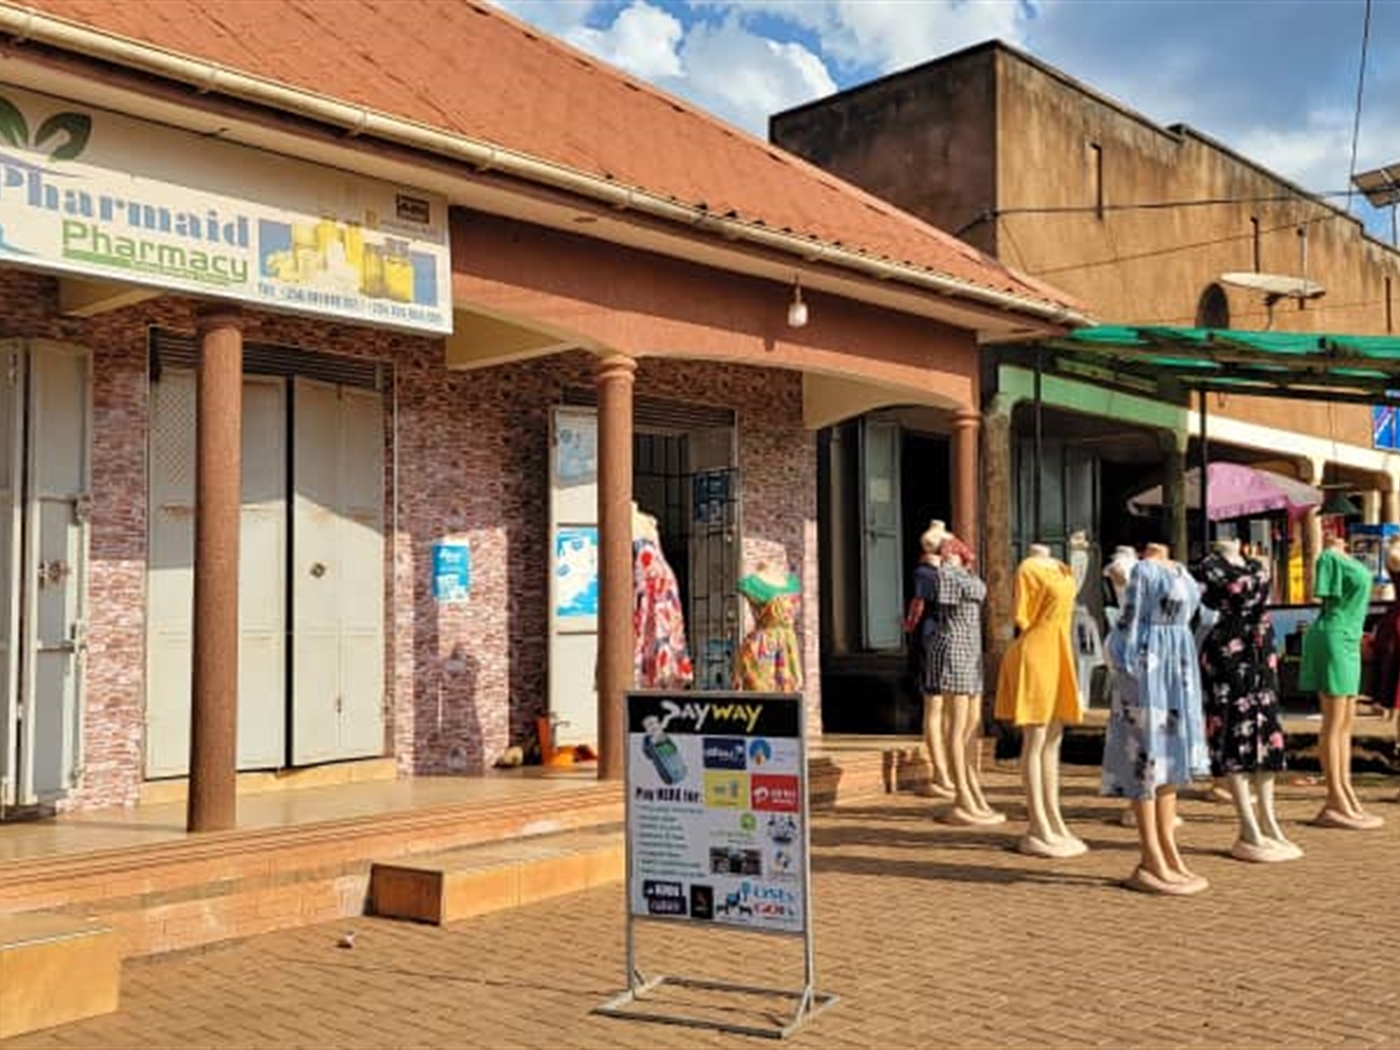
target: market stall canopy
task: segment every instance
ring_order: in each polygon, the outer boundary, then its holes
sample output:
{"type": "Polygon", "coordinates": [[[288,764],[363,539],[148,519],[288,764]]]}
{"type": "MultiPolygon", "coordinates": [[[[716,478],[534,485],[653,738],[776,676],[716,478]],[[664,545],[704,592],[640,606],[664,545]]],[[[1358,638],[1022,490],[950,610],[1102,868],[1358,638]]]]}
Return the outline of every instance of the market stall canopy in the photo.
{"type": "MultiPolygon", "coordinates": [[[[1282,510],[1297,516],[1309,508],[1323,503],[1324,495],[1320,489],[1286,476],[1230,462],[1213,462],[1209,464],[1208,487],[1209,499],[1208,516],[1213,522],[1282,510]]],[[[1129,510],[1140,515],[1149,508],[1162,507],[1164,498],[1163,487],[1159,485],[1129,499],[1129,510]]],[[[1200,506],[1200,468],[1193,468],[1185,474],[1185,500],[1188,507],[1200,506]]]]}
{"type": "Polygon", "coordinates": [[[1400,337],[1154,326],[1104,325],[1081,329],[1048,342],[1046,346],[1132,379],[1153,382],[1168,376],[1191,388],[1229,393],[1339,401],[1400,404],[1400,337]]]}

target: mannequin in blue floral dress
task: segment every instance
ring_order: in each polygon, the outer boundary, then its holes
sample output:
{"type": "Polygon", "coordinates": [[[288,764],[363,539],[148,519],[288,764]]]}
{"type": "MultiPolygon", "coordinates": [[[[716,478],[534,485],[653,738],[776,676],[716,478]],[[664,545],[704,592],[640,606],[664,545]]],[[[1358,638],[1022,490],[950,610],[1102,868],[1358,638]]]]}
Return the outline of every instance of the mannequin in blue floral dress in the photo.
{"type": "Polygon", "coordinates": [[[1141,850],[1140,865],[1125,884],[1145,892],[1179,895],[1201,892],[1209,884],[1186,867],[1175,842],[1176,789],[1209,772],[1198,660],[1189,623],[1199,604],[1199,588],[1183,566],[1169,559],[1166,545],[1148,543],[1144,557],[1132,571],[1120,616],[1107,642],[1107,655],[1118,673],[1105,743],[1102,794],[1129,798],[1135,811],[1141,850]]]}

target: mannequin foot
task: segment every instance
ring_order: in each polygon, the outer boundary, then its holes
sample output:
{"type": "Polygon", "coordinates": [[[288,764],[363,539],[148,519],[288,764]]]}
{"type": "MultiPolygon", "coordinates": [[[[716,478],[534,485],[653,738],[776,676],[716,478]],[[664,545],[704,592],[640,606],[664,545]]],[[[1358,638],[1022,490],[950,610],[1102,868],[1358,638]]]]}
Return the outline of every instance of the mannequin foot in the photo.
{"type": "Polygon", "coordinates": [[[1167,896],[1187,896],[1197,894],[1208,888],[1208,881],[1198,877],[1192,880],[1167,879],[1157,875],[1140,865],[1124,882],[1125,887],[1139,892],[1167,896]]]}
{"type": "Polygon", "coordinates": [[[1297,855],[1289,853],[1280,843],[1266,839],[1256,845],[1242,838],[1236,840],[1230,851],[1230,855],[1237,860],[1253,863],[1265,863],[1278,862],[1295,859],[1297,855]]]}
{"type": "Polygon", "coordinates": [[[1282,854],[1284,860],[1293,860],[1300,859],[1305,856],[1304,851],[1295,843],[1281,835],[1269,836],[1265,839],[1269,847],[1282,854]]]}
{"type": "Polygon", "coordinates": [[[1019,840],[1016,850],[1025,855],[1047,858],[1061,859],[1080,855],[1085,849],[1076,849],[1071,841],[1055,838],[1044,838],[1028,834],[1019,840]]]}
{"type": "Polygon", "coordinates": [[[1061,847],[1067,850],[1064,856],[1080,856],[1090,851],[1088,844],[1072,833],[1068,833],[1058,839],[1061,847]]]}
{"type": "Polygon", "coordinates": [[[1346,813],[1330,807],[1325,807],[1312,822],[1318,826],[1348,830],[1370,830],[1381,827],[1384,823],[1383,818],[1363,813],[1357,815],[1346,813]]]}
{"type": "Polygon", "coordinates": [[[931,781],[916,788],[914,792],[919,797],[931,797],[943,799],[952,799],[956,794],[955,789],[950,785],[945,785],[935,781],[931,781]]]}
{"type": "Polygon", "coordinates": [[[974,812],[959,806],[953,806],[939,814],[936,818],[941,822],[958,826],[984,827],[1004,823],[1006,818],[1003,814],[993,812],[984,814],[974,812]]]}

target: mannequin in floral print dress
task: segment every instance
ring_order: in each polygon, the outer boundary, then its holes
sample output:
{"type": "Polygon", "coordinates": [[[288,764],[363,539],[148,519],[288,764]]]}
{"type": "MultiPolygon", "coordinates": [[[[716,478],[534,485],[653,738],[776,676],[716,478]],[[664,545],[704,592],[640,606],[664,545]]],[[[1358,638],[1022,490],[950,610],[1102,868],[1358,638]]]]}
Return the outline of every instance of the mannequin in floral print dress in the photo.
{"type": "Polygon", "coordinates": [[[739,580],[738,589],[748,602],[753,618],[753,626],[742,642],[739,657],[739,685],[742,690],[760,692],[798,692],[803,684],[800,653],[795,627],[800,583],[795,575],[761,561],[755,571],[739,580]]]}
{"type": "Polygon", "coordinates": [[[637,688],[680,689],[688,687],[693,682],[693,668],[686,641],[683,610],[676,578],[662,552],[655,518],[638,510],[634,502],[633,509],[634,598],[634,678],[637,688]]]}

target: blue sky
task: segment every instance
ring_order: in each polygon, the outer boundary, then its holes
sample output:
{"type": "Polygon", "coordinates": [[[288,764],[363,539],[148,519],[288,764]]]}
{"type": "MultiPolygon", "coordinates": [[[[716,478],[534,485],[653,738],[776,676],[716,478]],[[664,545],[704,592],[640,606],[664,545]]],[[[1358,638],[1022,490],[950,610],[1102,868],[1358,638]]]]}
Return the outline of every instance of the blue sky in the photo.
{"type": "MultiPolygon", "coordinates": [[[[721,0],[495,0],[507,11],[763,137],[768,114],[990,38],[1000,37],[1161,124],[1187,123],[1316,193],[1347,189],[1366,0],[721,0]]],[[[1369,48],[1357,154],[1357,171],[1400,160],[1400,0],[1372,0],[1369,48]]],[[[1389,240],[1390,215],[1377,216],[1358,199],[1351,206],[1389,240]]]]}

